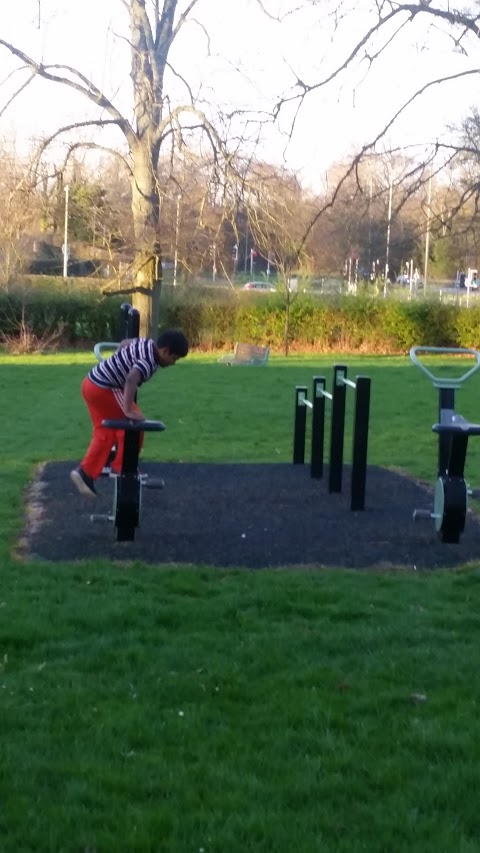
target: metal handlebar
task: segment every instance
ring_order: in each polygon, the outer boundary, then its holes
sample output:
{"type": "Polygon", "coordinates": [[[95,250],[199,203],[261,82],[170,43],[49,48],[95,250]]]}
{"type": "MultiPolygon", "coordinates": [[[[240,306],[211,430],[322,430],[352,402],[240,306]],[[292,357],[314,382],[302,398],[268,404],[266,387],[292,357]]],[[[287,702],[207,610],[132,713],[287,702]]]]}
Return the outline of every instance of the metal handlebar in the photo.
{"type": "Polygon", "coordinates": [[[475,373],[480,367],[480,352],[476,350],[467,348],[430,347],[428,346],[419,346],[411,348],[409,353],[411,361],[426,374],[436,388],[447,388],[455,390],[460,388],[465,380],[475,373]],[[473,355],[476,360],[476,364],[463,375],[456,378],[439,377],[434,375],[416,356],[420,352],[432,354],[473,355]]]}
{"type": "Polygon", "coordinates": [[[110,349],[111,350],[115,350],[119,347],[119,343],[111,342],[98,342],[94,347],[94,352],[95,356],[100,363],[104,358],[102,354],[102,350],[110,349]]]}

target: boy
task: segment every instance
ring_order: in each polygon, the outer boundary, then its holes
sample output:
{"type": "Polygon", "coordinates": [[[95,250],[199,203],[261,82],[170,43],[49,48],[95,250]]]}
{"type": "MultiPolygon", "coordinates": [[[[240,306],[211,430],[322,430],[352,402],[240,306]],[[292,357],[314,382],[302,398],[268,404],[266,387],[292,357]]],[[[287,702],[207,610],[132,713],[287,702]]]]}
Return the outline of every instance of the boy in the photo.
{"type": "MultiPolygon", "coordinates": [[[[111,464],[112,471],[120,474],[123,457],[124,432],[102,427],[102,419],[120,419],[145,420],[144,416],[135,402],[136,389],[154,374],[159,367],[166,368],[175,364],[178,359],[186,356],[188,352],[188,341],[181,331],[167,330],[156,341],[146,338],[136,338],[124,340],[120,343],[116,352],[93,367],[82,383],[82,395],[88,408],[93,425],[92,440],[79,467],[73,470],[70,475],[72,481],[82,495],[95,499],[96,493],[94,482],[100,475],[107,462],[113,445],[117,448],[115,457],[111,464]]],[[[140,448],[143,442],[143,434],[140,435],[140,448]]]]}

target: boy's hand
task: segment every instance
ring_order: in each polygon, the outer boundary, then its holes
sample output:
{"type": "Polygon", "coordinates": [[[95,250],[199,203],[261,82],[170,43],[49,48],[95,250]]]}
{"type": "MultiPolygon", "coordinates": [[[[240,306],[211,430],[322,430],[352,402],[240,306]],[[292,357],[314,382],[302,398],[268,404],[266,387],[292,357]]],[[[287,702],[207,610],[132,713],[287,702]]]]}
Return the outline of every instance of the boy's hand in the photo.
{"type": "Polygon", "coordinates": [[[135,410],[131,409],[133,410],[125,411],[125,416],[127,419],[134,420],[139,420],[137,421],[145,420],[145,416],[138,410],[135,410]]]}

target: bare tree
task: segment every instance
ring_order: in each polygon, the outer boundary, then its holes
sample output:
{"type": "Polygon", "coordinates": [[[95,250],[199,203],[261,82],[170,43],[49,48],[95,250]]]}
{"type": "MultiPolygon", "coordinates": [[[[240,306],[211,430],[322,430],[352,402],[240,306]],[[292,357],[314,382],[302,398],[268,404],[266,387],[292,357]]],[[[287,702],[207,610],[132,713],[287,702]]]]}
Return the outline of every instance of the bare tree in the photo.
{"type": "Polygon", "coordinates": [[[283,169],[279,170],[264,163],[251,163],[246,186],[247,211],[249,220],[249,229],[255,242],[256,248],[267,262],[268,266],[275,270],[284,298],[285,313],[284,318],[284,354],[289,355],[291,306],[298,294],[298,279],[312,273],[311,258],[306,244],[302,242],[302,235],[305,231],[307,223],[312,217],[314,206],[313,201],[303,190],[296,176],[283,169]]]}
{"type": "MultiPolygon", "coordinates": [[[[130,68],[133,102],[133,121],[129,120],[110,97],[78,69],[62,64],[47,64],[27,54],[18,46],[0,38],[0,44],[14,56],[29,75],[13,97],[19,95],[32,80],[38,76],[81,94],[100,110],[101,117],[62,126],[43,143],[43,151],[57,138],[85,128],[116,127],[124,135],[127,151],[125,158],[130,177],[132,213],[135,244],[134,279],[131,288],[124,288],[122,292],[131,292],[134,305],[140,310],[142,334],[153,333],[158,326],[161,283],[160,204],[161,193],[158,180],[159,154],[164,147],[184,146],[189,131],[197,130],[206,136],[218,162],[226,152],[224,143],[211,122],[195,101],[192,91],[183,80],[188,97],[185,103],[172,106],[165,85],[165,76],[172,46],[199,0],[150,0],[119,0],[129,18],[131,58],[130,68]]],[[[69,148],[69,153],[82,143],[75,142],[69,148]]],[[[100,147],[94,142],[88,142],[89,147],[100,147]]]]}
{"type": "Polygon", "coordinates": [[[22,160],[11,144],[3,141],[0,144],[0,282],[8,283],[14,274],[22,269],[27,242],[34,243],[28,237],[38,231],[38,223],[41,217],[41,202],[30,182],[31,160],[22,160]]]}
{"type": "MultiPolygon", "coordinates": [[[[395,3],[390,0],[352,4],[347,1],[330,3],[326,0],[304,0],[302,6],[314,17],[317,10],[324,31],[328,28],[334,53],[323,59],[323,65],[328,69],[323,75],[317,66],[305,71],[305,57],[292,59],[289,64],[292,72],[292,86],[278,100],[273,112],[275,118],[287,122],[289,139],[294,135],[303,111],[314,94],[336,87],[344,92],[350,88],[354,108],[361,86],[368,90],[375,69],[382,60],[386,61],[397,44],[406,44],[408,49],[431,53],[440,46],[463,60],[448,72],[423,79],[418,83],[414,77],[411,89],[402,102],[386,112],[389,102],[387,80],[382,105],[381,120],[365,134],[367,138],[351,158],[329,193],[324,196],[304,235],[305,242],[317,221],[323,222],[341,194],[345,183],[359,179],[359,168],[362,161],[381,149],[395,157],[402,150],[402,146],[391,147],[390,137],[408,120],[410,108],[422,102],[428,111],[429,96],[444,85],[461,87],[480,74],[477,58],[480,16],[477,4],[445,4],[436,0],[422,0],[395,3]]],[[[445,133],[433,138],[421,140],[412,155],[416,159],[409,174],[405,176],[409,191],[399,193],[403,205],[434,177],[458,158],[472,141],[465,138],[454,141],[445,127],[445,133]]],[[[399,70],[394,59],[388,71],[392,76],[391,88],[395,92],[395,75],[399,70]]],[[[475,180],[468,191],[464,186],[464,199],[471,199],[475,191],[475,180]]],[[[460,210],[461,202],[451,212],[453,217],[460,210]]],[[[352,112],[352,122],[359,119],[352,112]]],[[[444,210],[442,216],[444,224],[447,217],[444,210]]]]}

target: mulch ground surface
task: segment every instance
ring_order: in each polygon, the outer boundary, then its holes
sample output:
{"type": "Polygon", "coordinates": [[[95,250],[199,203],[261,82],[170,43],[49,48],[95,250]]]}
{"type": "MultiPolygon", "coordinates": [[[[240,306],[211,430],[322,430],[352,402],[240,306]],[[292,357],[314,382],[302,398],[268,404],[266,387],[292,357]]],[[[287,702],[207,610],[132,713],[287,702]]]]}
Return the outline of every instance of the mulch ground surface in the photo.
{"type": "Polygon", "coordinates": [[[257,569],[271,567],[338,567],[360,569],[383,568],[428,569],[457,566],[480,559],[480,519],[470,512],[465,529],[459,545],[443,544],[436,535],[432,521],[412,522],[414,508],[433,508],[432,489],[405,476],[380,467],[369,467],[365,511],[350,512],[350,473],[346,467],[342,495],[328,495],[328,470],[322,480],[311,479],[308,465],[270,464],[144,463],[141,468],[151,476],[164,478],[167,486],[161,491],[144,489],[141,522],[133,542],[117,542],[114,525],[108,522],[91,523],[90,513],[108,513],[112,507],[113,481],[107,477],[98,480],[98,498],[94,501],[79,496],[68,476],[74,463],[49,463],[43,467],[29,490],[27,522],[19,551],[24,557],[53,561],[73,561],[93,558],[161,564],[186,564],[257,569]]]}

